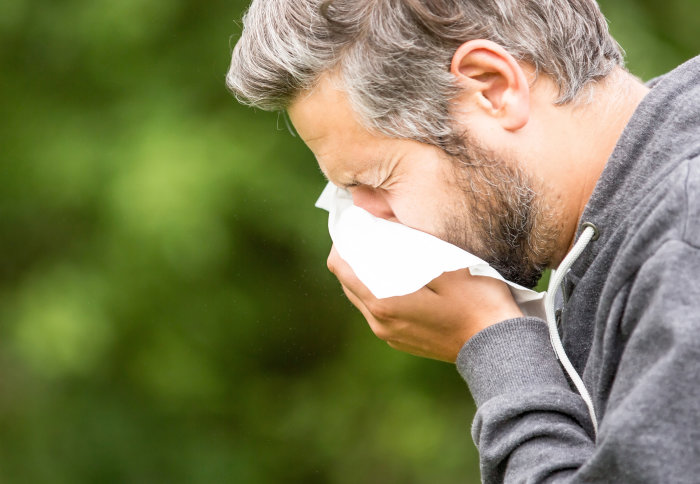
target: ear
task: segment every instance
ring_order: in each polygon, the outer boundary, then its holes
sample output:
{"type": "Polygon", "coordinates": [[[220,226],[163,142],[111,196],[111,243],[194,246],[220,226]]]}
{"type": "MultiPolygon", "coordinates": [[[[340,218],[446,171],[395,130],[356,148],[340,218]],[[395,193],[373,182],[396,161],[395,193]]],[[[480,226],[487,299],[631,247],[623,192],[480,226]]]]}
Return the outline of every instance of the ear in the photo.
{"type": "Polygon", "coordinates": [[[451,72],[457,79],[458,84],[464,88],[469,100],[487,115],[497,120],[504,129],[511,131],[518,130],[528,123],[530,112],[530,90],[525,73],[514,57],[499,45],[491,41],[480,39],[466,42],[457,49],[452,59],[451,72]]]}

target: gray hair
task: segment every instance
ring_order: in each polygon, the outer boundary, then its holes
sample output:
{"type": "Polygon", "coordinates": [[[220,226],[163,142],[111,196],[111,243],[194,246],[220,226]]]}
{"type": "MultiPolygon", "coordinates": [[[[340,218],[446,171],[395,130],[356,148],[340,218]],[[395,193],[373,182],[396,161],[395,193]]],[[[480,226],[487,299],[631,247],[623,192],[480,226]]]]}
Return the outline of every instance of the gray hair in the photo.
{"type": "Polygon", "coordinates": [[[536,72],[548,75],[558,86],[559,96],[555,103],[564,104],[574,101],[585,88],[604,78],[624,62],[620,47],[608,32],[607,23],[594,0],[254,0],[243,19],[243,32],[233,51],[230,69],[226,77],[227,86],[241,102],[267,110],[285,110],[300,92],[313,88],[323,73],[336,72],[360,121],[368,128],[392,137],[412,139],[446,148],[455,142],[449,105],[459,91],[450,70],[452,56],[460,44],[472,39],[486,39],[498,43],[517,59],[531,64],[536,72]]]}

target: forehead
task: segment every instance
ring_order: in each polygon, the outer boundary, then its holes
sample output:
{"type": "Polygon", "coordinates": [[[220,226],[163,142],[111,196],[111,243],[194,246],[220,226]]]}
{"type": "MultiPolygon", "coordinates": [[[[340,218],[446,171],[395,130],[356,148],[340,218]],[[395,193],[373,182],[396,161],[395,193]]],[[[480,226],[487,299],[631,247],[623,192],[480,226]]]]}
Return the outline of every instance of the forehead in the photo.
{"type": "Polygon", "coordinates": [[[357,119],[356,115],[351,108],[347,95],[338,85],[337,81],[329,75],[323,75],[312,89],[301,92],[293,101],[288,109],[290,117],[302,139],[308,143],[324,137],[334,131],[348,132],[356,135],[364,131],[357,119]]]}
{"type": "Polygon", "coordinates": [[[388,145],[394,140],[372,133],[361,124],[351,107],[346,93],[342,91],[330,76],[323,76],[313,90],[303,92],[293,101],[288,110],[289,116],[299,135],[316,157],[321,168],[329,179],[340,176],[339,171],[359,171],[366,168],[366,161],[376,157],[388,149],[388,145]]]}

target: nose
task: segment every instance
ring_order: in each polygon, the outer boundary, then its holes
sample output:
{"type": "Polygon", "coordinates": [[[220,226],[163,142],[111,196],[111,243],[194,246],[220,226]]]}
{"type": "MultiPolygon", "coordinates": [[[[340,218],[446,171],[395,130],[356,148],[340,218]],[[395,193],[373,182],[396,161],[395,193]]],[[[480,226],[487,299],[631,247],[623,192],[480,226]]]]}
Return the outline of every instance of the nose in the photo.
{"type": "Polygon", "coordinates": [[[369,187],[354,187],[350,189],[354,205],[367,211],[377,217],[389,220],[396,220],[396,217],[385,195],[382,190],[369,187]]]}

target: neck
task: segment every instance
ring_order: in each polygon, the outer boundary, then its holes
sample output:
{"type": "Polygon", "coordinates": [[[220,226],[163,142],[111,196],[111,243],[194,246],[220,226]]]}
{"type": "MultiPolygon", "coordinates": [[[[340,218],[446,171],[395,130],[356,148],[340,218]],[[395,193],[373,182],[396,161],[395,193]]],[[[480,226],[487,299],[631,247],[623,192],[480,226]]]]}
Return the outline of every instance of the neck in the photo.
{"type": "Polygon", "coordinates": [[[560,198],[564,206],[563,225],[557,251],[553,262],[556,267],[573,245],[578,223],[600,177],[624,129],[641,101],[649,91],[638,79],[620,68],[595,88],[591,102],[567,107],[559,112],[563,125],[566,148],[555,155],[565,169],[559,176],[562,189],[560,198]]]}

